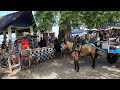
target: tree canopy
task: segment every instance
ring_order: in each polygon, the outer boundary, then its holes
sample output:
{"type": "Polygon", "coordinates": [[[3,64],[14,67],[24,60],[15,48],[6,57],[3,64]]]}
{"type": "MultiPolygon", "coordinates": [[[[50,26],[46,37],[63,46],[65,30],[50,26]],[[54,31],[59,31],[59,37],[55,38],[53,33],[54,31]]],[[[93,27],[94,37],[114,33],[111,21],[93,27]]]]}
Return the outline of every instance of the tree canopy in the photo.
{"type": "Polygon", "coordinates": [[[51,30],[51,29],[53,25],[56,21],[55,22],[55,17],[57,13],[58,12],[52,11],[36,11],[35,14],[35,18],[38,24],[38,27],[40,31],[40,32],[44,33],[42,32],[49,30],[47,31],[51,30]]]}
{"type": "Polygon", "coordinates": [[[120,20],[120,11],[36,11],[35,16],[35,18],[38,24],[38,29],[39,27],[40,32],[43,32],[47,30],[51,30],[53,25],[56,23],[56,16],[60,16],[59,23],[60,30],[67,30],[69,29],[70,31],[71,27],[75,28],[79,27],[83,25],[87,27],[85,28],[91,28],[89,29],[95,28],[99,28],[101,24],[105,24],[115,22],[120,20]]]}
{"type": "Polygon", "coordinates": [[[84,22],[88,29],[89,28],[98,28],[101,26],[99,25],[105,24],[112,23],[120,20],[120,12],[118,11],[83,11],[82,14],[82,18],[83,24],[84,22]]]}

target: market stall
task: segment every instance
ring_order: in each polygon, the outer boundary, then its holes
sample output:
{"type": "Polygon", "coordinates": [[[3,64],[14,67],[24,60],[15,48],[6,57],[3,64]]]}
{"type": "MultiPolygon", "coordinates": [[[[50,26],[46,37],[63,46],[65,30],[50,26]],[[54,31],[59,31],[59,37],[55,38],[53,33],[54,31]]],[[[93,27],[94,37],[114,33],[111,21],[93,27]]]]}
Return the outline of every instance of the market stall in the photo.
{"type": "MultiPolygon", "coordinates": [[[[54,57],[54,51],[53,47],[51,47],[49,46],[40,48],[38,45],[37,36],[35,35],[25,35],[27,36],[23,36],[18,39],[18,44],[17,48],[18,46],[18,51],[24,50],[23,51],[25,52],[26,50],[27,54],[26,56],[28,57],[29,61],[30,64],[27,65],[29,65],[33,62],[35,61],[37,64],[40,60],[41,61],[47,60],[54,57]]],[[[28,67],[30,66],[25,66],[28,67]]]]}

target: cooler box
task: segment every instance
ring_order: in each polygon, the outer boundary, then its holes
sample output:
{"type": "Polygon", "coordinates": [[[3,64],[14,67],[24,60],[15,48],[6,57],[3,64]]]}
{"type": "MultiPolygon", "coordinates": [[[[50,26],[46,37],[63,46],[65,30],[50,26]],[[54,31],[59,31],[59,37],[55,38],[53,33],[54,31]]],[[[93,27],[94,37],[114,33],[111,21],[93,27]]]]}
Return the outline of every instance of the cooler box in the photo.
{"type": "Polygon", "coordinates": [[[26,50],[26,49],[30,48],[30,41],[28,40],[20,40],[21,46],[22,44],[22,49],[26,50]]]}
{"type": "Polygon", "coordinates": [[[114,50],[110,50],[109,53],[116,53],[116,51],[114,50]]]}
{"type": "Polygon", "coordinates": [[[115,50],[110,50],[109,54],[110,53],[120,53],[120,48],[116,48],[115,50]]]}
{"type": "Polygon", "coordinates": [[[115,52],[116,50],[116,53],[120,53],[120,48],[116,48],[115,52]]]}

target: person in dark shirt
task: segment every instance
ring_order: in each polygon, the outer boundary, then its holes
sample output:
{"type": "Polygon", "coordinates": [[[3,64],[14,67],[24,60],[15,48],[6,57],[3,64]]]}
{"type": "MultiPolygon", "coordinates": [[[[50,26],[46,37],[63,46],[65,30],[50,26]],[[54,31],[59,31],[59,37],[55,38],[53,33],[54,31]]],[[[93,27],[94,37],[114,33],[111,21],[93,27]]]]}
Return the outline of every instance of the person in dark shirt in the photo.
{"type": "Polygon", "coordinates": [[[61,47],[58,39],[56,38],[55,37],[54,44],[54,48],[58,54],[59,53],[61,52],[61,47]]]}
{"type": "Polygon", "coordinates": [[[42,42],[42,46],[45,47],[47,46],[47,43],[45,39],[43,38],[42,42]]]}
{"type": "Polygon", "coordinates": [[[75,50],[76,45],[78,48],[79,44],[79,35],[76,35],[73,42],[74,44],[73,43],[73,48],[71,49],[75,50]]]}
{"type": "Polygon", "coordinates": [[[1,47],[2,49],[6,49],[7,47],[6,43],[3,41],[1,47]]]}
{"type": "Polygon", "coordinates": [[[103,41],[103,35],[102,30],[100,33],[99,31],[100,41],[103,41]]]}
{"type": "Polygon", "coordinates": [[[42,49],[43,45],[42,44],[43,40],[41,36],[40,41],[39,43],[38,41],[38,44],[42,49]]]}

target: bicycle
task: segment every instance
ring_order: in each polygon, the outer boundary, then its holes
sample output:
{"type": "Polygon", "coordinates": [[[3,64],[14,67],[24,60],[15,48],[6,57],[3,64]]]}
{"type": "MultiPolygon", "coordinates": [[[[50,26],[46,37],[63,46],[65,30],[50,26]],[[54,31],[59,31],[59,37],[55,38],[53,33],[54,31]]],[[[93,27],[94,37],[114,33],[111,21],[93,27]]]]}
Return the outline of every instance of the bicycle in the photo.
{"type": "Polygon", "coordinates": [[[21,64],[22,67],[25,68],[29,68],[31,64],[31,60],[30,62],[28,55],[27,57],[27,52],[25,51],[20,51],[19,53],[21,64]]]}
{"type": "Polygon", "coordinates": [[[1,57],[0,58],[1,58],[0,61],[2,67],[4,68],[8,68],[10,65],[10,67],[16,64],[19,64],[20,61],[20,66],[22,66],[22,68],[29,68],[31,64],[31,62],[27,56],[26,54],[25,56],[25,51],[10,51],[9,54],[6,54],[1,57]],[[8,58],[10,62],[8,64],[8,58]]]}

